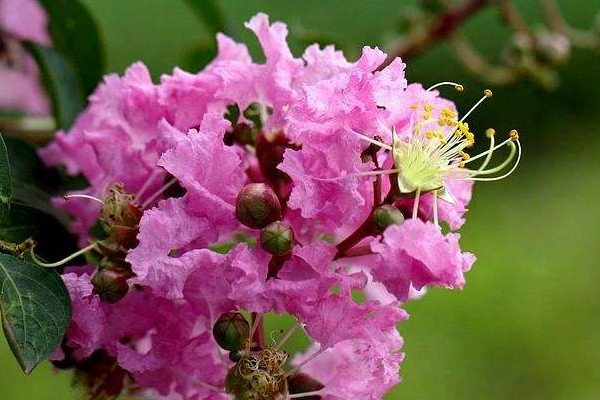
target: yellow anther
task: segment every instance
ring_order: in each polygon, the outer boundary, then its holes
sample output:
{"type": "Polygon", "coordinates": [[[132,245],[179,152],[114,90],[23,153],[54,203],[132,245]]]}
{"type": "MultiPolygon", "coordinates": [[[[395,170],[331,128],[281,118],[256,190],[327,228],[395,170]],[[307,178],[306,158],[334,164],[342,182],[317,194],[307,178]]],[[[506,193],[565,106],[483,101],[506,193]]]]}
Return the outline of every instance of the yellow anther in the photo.
{"type": "Polygon", "coordinates": [[[413,110],[417,110],[418,109],[418,105],[417,104],[413,104],[410,108],[413,110]]]}
{"type": "Polygon", "coordinates": [[[468,160],[470,159],[470,155],[465,152],[461,151],[458,152],[458,153],[464,160],[468,160]]]}
{"type": "Polygon", "coordinates": [[[435,136],[435,132],[433,131],[427,131],[425,135],[427,137],[425,138],[431,139],[435,136]]]}
{"type": "Polygon", "coordinates": [[[433,111],[433,106],[429,104],[425,104],[427,105],[424,105],[424,110],[429,113],[433,111]]]}
{"type": "Polygon", "coordinates": [[[455,86],[455,90],[458,92],[463,92],[464,90],[464,86],[460,84],[459,84],[455,86]]]}
{"type": "Polygon", "coordinates": [[[515,141],[519,139],[519,136],[518,131],[513,129],[513,130],[510,131],[509,136],[513,141],[515,141]]]}
{"type": "Polygon", "coordinates": [[[431,119],[432,115],[431,112],[425,112],[424,116],[422,117],[426,120],[427,120],[431,119]]]}
{"type": "Polygon", "coordinates": [[[493,96],[493,92],[489,89],[485,89],[487,90],[484,90],[484,94],[487,98],[491,98],[493,96]]]}
{"type": "Polygon", "coordinates": [[[486,130],[486,135],[489,139],[490,138],[494,136],[496,132],[493,128],[490,128],[486,130]]]}
{"type": "Polygon", "coordinates": [[[458,163],[458,165],[460,168],[464,168],[465,167],[465,163],[462,161],[458,163]]]}

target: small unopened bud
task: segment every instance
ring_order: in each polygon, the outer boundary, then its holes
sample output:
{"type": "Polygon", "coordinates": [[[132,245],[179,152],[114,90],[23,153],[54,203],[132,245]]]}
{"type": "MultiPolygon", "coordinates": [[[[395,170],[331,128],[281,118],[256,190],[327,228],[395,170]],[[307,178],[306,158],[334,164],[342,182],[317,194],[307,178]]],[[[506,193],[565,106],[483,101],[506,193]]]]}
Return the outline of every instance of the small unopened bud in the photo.
{"type": "Polygon", "coordinates": [[[94,287],[93,291],[99,296],[101,300],[105,301],[112,304],[117,302],[127,295],[129,287],[127,280],[132,275],[126,271],[119,268],[106,268],[97,272],[93,277],[91,281],[94,287]]]}
{"type": "Polygon", "coordinates": [[[240,192],[237,198],[236,205],[236,217],[241,223],[251,228],[260,229],[275,221],[281,219],[281,206],[278,198],[274,191],[267,185],[262,183],[253,183],[245,186],[240,192]]]}
{"type": "MultiPolygon", "coordinates": [[[[290,394],[295,394],[313,392],[321,390],[324,386],[320,382],[308,375],[303,373],[298,373],[289,377],[288,378],[288,386],[290,394]]],[[[321,399],[321,396],[317,395],[312,396],[302,397],[303,400],[317,400],[321,399]]]]}
{"type": "Polygon", "coordinates": [[[244,348],[249,338],[250,332],[250,326],[246,319],[239,312],[229,312],[220,316],[213,328],[213,336],[220,347],[226,350],[234,352],[244,348]]]}
{"type": "Polygon", "coordinates": [[[386,204],[379,207],[374,210],[372,218],[373,222],[379,231],[380,230],[382,232],[391,225],[401,225],[404,221],[404,217],[401,211],[396,207],[392,205],[386,204]]]}
{"type": "Polygon", "coordinates": [[[260,239],[261,247],[267,252],[276,256],[283,256],[289,254],[293,248],[295,240],[294,232],[290,226],[280,221],[275,221],[264,228],[261,232],[260,239]]]}

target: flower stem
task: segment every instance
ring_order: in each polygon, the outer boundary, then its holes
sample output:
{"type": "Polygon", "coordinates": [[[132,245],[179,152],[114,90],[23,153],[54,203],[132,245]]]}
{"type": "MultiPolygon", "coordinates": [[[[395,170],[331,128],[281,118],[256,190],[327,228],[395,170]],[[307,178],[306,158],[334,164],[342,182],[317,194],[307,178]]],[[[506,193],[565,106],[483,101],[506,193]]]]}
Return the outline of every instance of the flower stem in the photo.
{"type": "Polygon", "coordinates": [[[61,266],[74,259],[81,255],[85,254],[87,252],[96,248],[97,242],[93,242],[93,243],[82,249],[74,253],[59,261],[52,263],[45,263],[38,259],[34,252],[33,248],[34,247],[30,248],[30,253],[31,257],[35,264],[41,267],[48,268],[53,268],[61,266]]]}

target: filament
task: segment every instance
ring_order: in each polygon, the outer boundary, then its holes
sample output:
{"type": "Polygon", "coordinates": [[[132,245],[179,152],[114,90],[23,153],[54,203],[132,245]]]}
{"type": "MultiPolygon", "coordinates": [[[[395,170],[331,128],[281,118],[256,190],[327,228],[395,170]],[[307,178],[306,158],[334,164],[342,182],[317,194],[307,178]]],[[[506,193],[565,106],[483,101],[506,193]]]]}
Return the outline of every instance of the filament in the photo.
{"type": "Polygon", "coordinates": [[[173,178],[149,197],[142,205],[141,208],[144,209],[148,206],[162,194],[169,188],[178,181],[174,178],[173,178]]]}
{"type": "Polygon", "coordinates": [[[392,146],[386,144],[369,137],[369,136],[364,135],[357,132],[353,130],[351,130],[352,133],[363,140],[387,150],[391,151],[392,150],[392,146]]]}
{"type": "Polygon", "coordinates": [[[469,171],[474,175],[472,176],[487,175],[492,174],[500,171],[504,169],[514,158],[517,148],[514,143],[509,143],[510,149],[510,153],[508,157],[499,165],[495,167],[485,170],[469,171]]]}
{"type": "Polygon", "coordinates": [[[288,394],[287,398],[289,399],[293,399],[306,397],[315,396],[321,395],[323,393],[322,390],[316,390],[318,391],[304,392],[305,393],[288,394]]]}
{"type": "Polygon", "coordinates": [[[104,205],[104,201],[94,196],[83,194],[71,194],[69,195],[65,195],[64,194],[63,199],[68,200],[74,198],[80,198],[92,200],[101,204],[104,205]]]}
{"type": "Polygon", "coordinates": [[[327,349],[325,348],[320,348],[319,350],[312,354],[291,370],[286,373],[286,376],[290,376],[294,374],[300,370],[301,368],[320,355],[324,353],[327,349]]]}
{"type": "Polygon", "coordinates": [[[520,144],[519,141],[516,141],[517,153],[517,159],[515,163],[511,169],[509,171],[502,175],[497,177],[489,178],[478,178],[476,177],[472,178],[468,178],[468,180],[475,181],[495,181],[503,179],[507,177],[513,173],[516,169],[520,162],[521,157],[522,153],[522,149],[520,144]]]}
{"type": "Polygon", "coordinates": [[[154,179],[159,175],[159,171],[155,169],[145,181],[138,191],[135,195],[135,199],[139,200],[141,197],[150,186],[154,179]]]}
{"type": "Polygon", "coordinates": [[[420,188],[417,188],[413,207],[412,217],[413,219],[417,218],[419,203],[420,198],[421,190],[420,188]]]}
{"type": "Polygon", "coordinates": [[[454,86],[454,87],[458,92],[462,92],[464,90],[464,86],[460,84],[453,82],[445,81],[447,82],[441,82],[434,85],[430,87],[425,92],[429,92],[439,87],[444,86],[454,86]]]}
{"type": "Polygon", "coordinates": [[[461,123],[465,121],[485,100],[492,97],[492,93],[488,88],[485,92],[484,90],[484,95],[467,113],[463,116],[459,122],[461,123]]]}
{"type": "Polygon", "coordinates": [[[82,249],[74,253],[59,261],[52,263],[46,263],[38,259],[33,250],[33,246],[30,250],[31,257],[35,264],[41,267],[48,268],[53,268],[61,266],[73,259],[87,252],[96,248],[97,242],[93,242],[93,243],[82,249]]]}
{"type": "Polygon", "coordinates": [[[298,322],[296,322],[293,327],[289,330],[288,331],[278,344],[276,345],[275,350],[276,351],[280,350],[283,345],[290,339],[295,332],[302,324],[298,322]]]}
{"type": "Polygon", "coordinates": [[[433,192],[433,206],[432,204],[433,210],[433,217],[435,225],[439,227],[438,212],[438,191],[436,190],[434,191],[433,192]]]}
{"type": "MultiPolygon", "coordinates": [[[[490,145],[487,156],[477,171],[478,172],[480,172],[484,170],[487,166],[491,160],[493,152],[491,151],[494,147],[495,143],[495,132],[492,128],[488,129],[487,134],[489,136],[490,140],[490,145]]],[[[511,150],[514,148],[512,146],[511,150]]]]}

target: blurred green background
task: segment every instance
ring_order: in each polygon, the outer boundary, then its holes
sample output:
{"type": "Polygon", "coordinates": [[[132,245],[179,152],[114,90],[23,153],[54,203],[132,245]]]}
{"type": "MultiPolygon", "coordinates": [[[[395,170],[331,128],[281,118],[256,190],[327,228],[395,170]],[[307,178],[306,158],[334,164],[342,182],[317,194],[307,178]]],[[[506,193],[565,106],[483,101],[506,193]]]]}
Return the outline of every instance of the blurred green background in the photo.
{"type": "MultiPolygon", "coordinates": [[[[402,367],[404,382],[392,392],[388,399],[600,399],[600,157],[600,55],[576,50],[569,64],[561,70],[562,86],[550,93],[526,82],[496,89],[493,101],[482,108],[470,122],[478,132],[490,126],[504,134],[515,126],[521,133],[525,159],[516,174],[504,181],[477,185],[467,224],[461,231],[463,247],[478,254],[478,261],[468,276],[465,291],[432,290],[426,297],[407,306],[412,318],[400,327],[405,340],[406,359],[402,367]]],[[[120,72],[133,61],[143,60],[157,77],[178,65],[186,65],[192,48],[210,41],[207,30],[182,0],[85,0],[98,19],[106,42],[109,71],[120,72]]],[[[243,29],[243,23],[259,10],[268,13],[272,20],[282,20],[290,24],[292,48],[300,55],[302,42],[316,32],[355,49],[363,45],[381,45],[393,30],[403,9],[417,1],[276,0],[220,1],[228,17],[230,35],[255,47],[255,39],[243,29]]],[[[4,400],[70,399],[69,374],[54,374],[46,364],[28,377],[23,376],[4,342],[0,347],[0,391],[4,400]]],[[[468,90],[456,100],[462,110],[476,100],[484,86],[468,76],[445,44],[408,63],[408,78],[428,85],[443,80],[463,81],[468,90]]],[[[467,33],[488,57],[496,57],[509,32],[500,22],[497,10],[490,8],[473,18],[466,26],[467,33]]],[[[598,0],[562,0],[565,15],[575,25],[588,26],[600,5],[598,0]]],[[[533,0],[515,2],[533,24],[540,18],[533,0]]]]}

